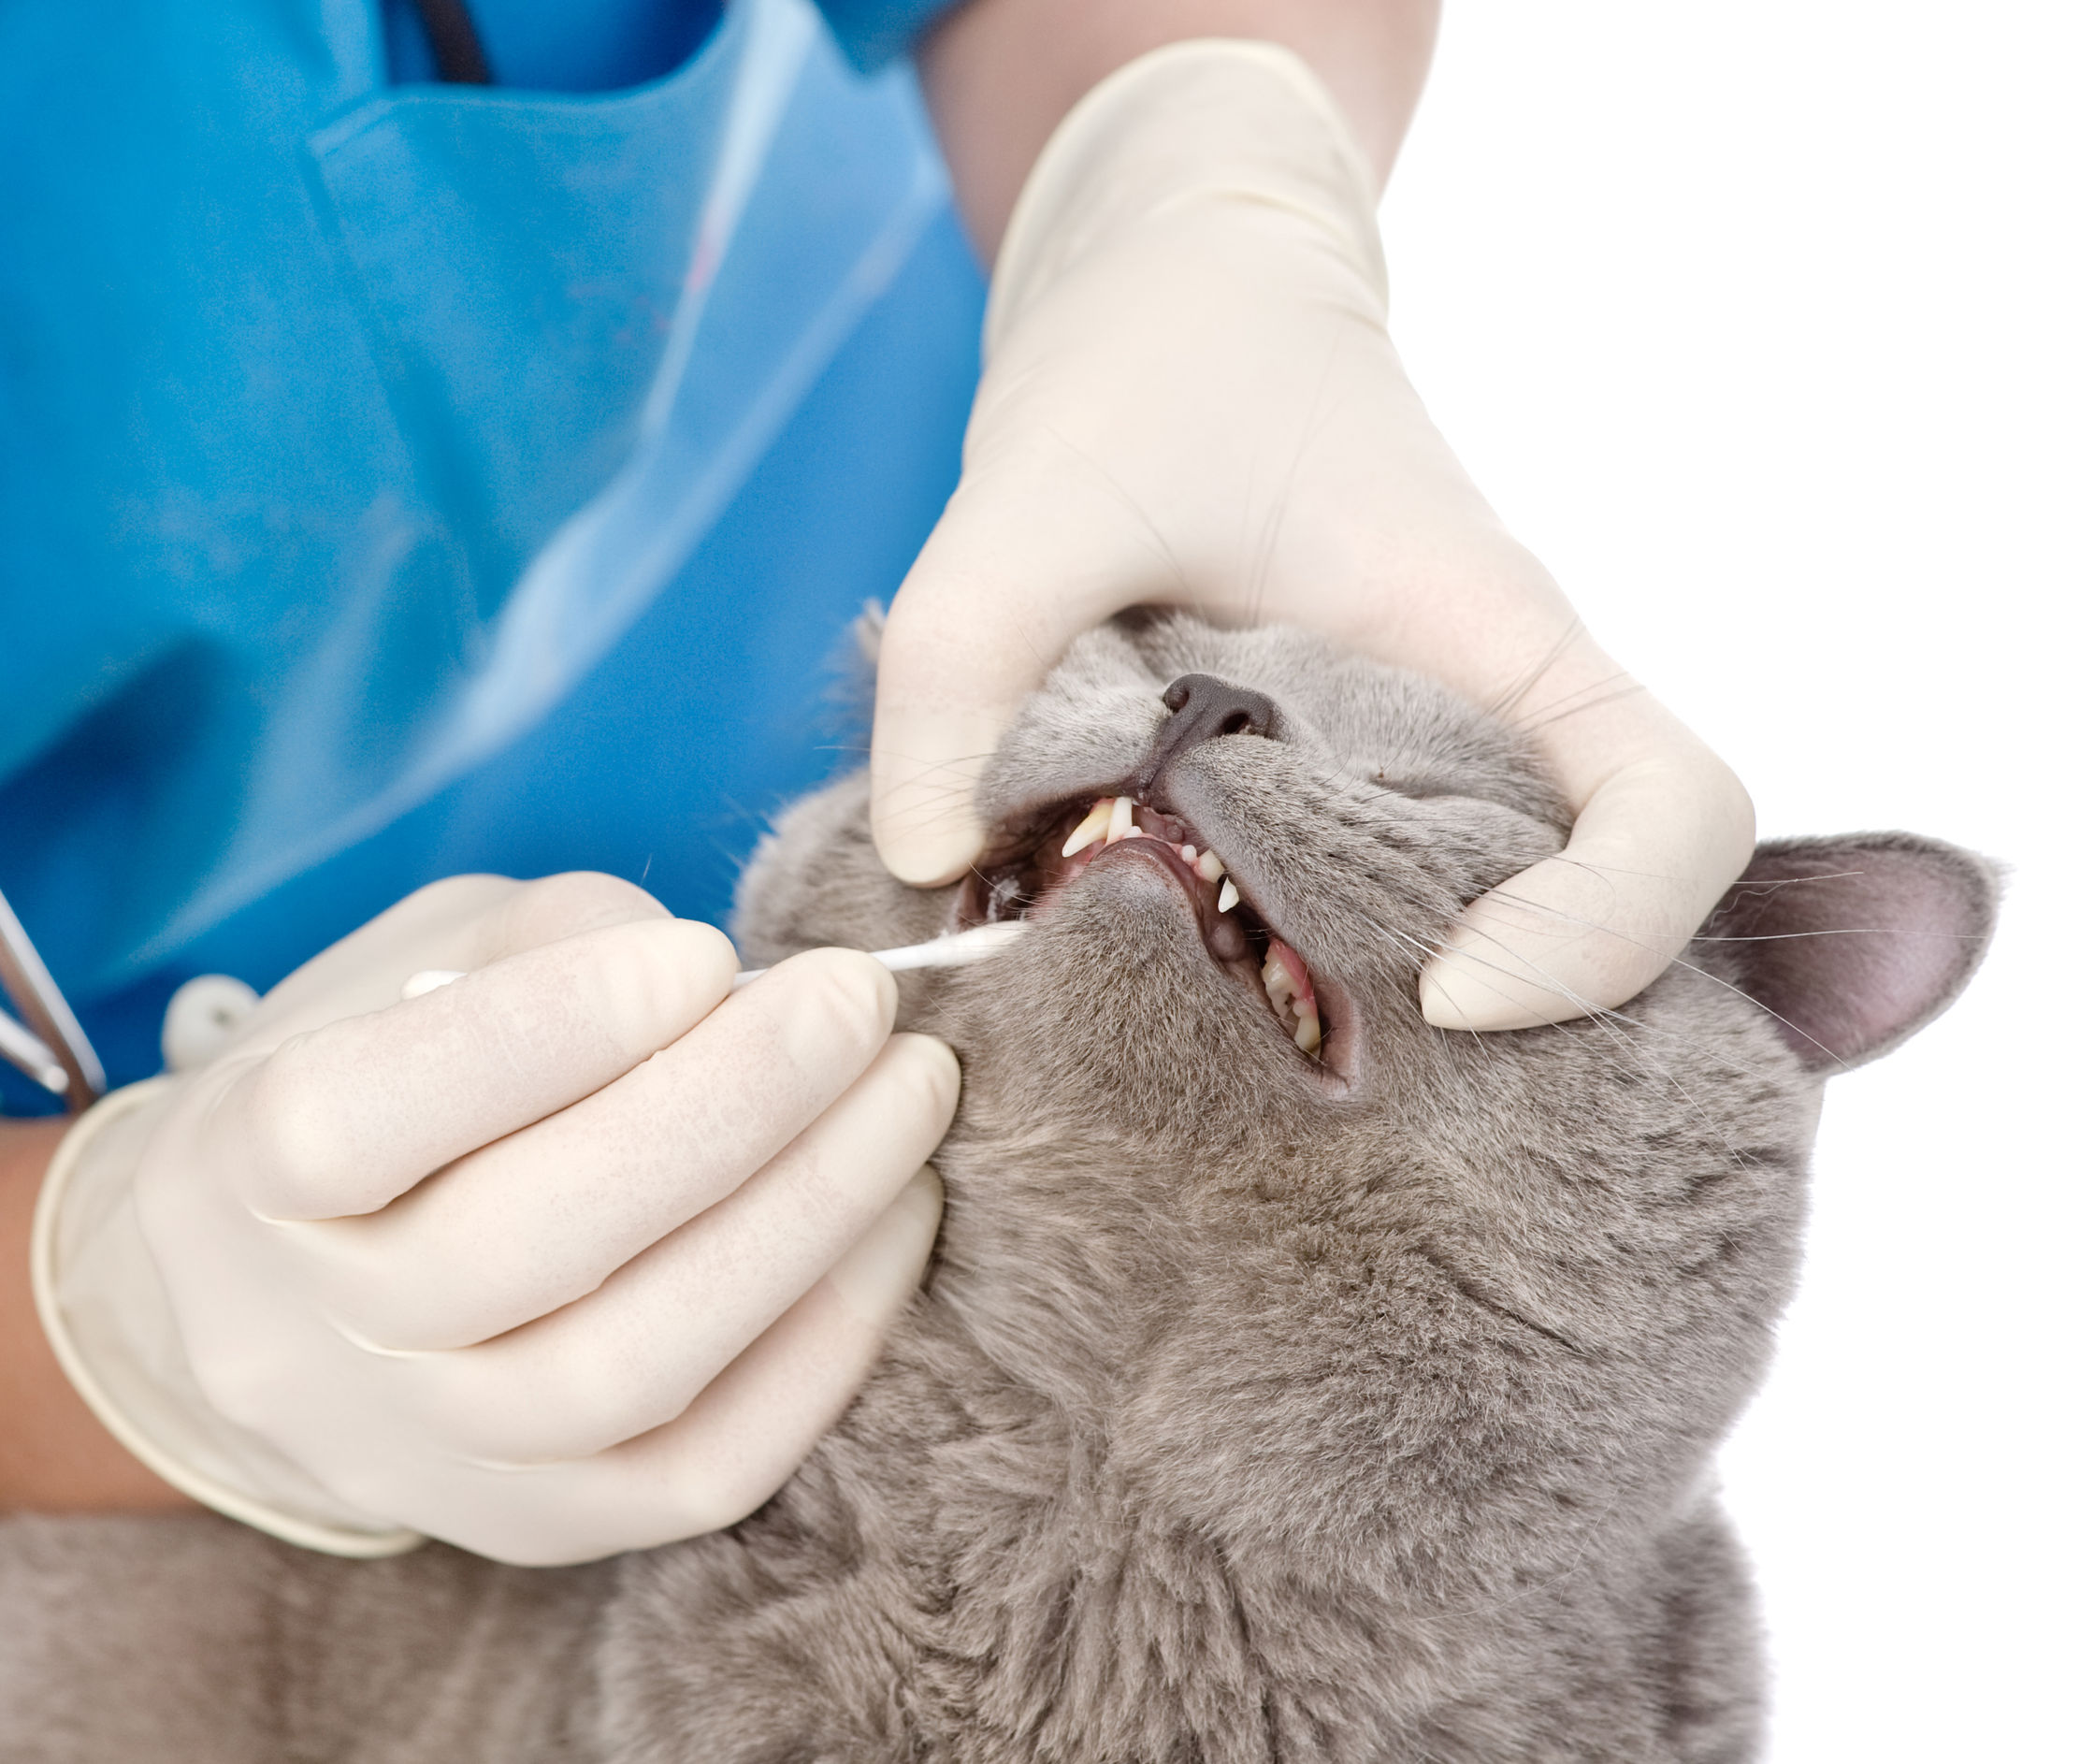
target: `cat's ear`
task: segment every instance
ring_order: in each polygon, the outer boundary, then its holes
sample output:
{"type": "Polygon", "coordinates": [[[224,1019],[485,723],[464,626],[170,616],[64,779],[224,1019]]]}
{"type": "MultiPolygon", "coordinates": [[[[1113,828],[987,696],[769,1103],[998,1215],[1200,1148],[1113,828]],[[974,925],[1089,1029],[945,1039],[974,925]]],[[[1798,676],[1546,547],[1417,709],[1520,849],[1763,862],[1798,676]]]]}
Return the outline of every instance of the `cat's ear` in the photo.
{"type": "Polygon", "coordinates": [[[1997,873],[1984,859],[1947,844],[1902,832],[1766,842],[1699,933],[1735,976],[1742,990],[1774,1015],[1782,1036],[1809,1069],[1827,1076],[1886,1053],[1946,1008],[1977,968],[1992,931],[1999,888],[1997,873]]]}

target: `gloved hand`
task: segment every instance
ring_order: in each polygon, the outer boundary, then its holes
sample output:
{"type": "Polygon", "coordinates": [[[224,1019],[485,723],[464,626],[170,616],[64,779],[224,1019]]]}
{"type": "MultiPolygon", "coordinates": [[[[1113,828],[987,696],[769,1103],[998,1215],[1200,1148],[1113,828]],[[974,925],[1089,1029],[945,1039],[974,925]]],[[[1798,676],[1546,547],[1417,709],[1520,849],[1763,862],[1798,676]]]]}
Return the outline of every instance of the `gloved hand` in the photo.
{"type": "Polygon", "coordinates": [[[993,276],[982,379],[956,494],[891,608],[881,650],[873,760],[875,838],[891,871],[920,886],[950,878],[980,850],[972,787],[1015,709],[1076,634],[1135,602],[1190,605],[1220,623],[1295,622],[1444,680],[1534,733],[1580,817],[1567,850],[1471,906],[1451,949],[1426,970],[1422,997],[1428,1020],[1448,1027],[1513,1028],[1622,1003],[1663,968],[1746,863],[1754,833],[1749,800],[1728,769],[1593,643],[1548,573],[1503,528],[1426,416],[1391,345],[1372,177],[1327,93],[1297,56],[1264,44],[1199,40],[1145,54],[1094,88],[1058,127],[1020,193],[993,276]]]}
{"type": "Polygon", "coordinates": [[[571,1563],[728,1525],[768,1497],[844,1408],[921,1273],[936,1231],[940,1191],[925,1161],[951,1121],[960,1077],[951,1051],[928,1036],[892,1035],[893,978],[867,956],[832,949],[801,955],[731,998],[734,953],[716,931],[672,918],[637,888],[575,875],[527,885],[468,876],[425,889],[289,976],[205,1066],[119,1092],[81,1120],[52,1162],[35,1232],[37,1303],[62,1362],[103,1421],[152,1468],[195,1498],[292,1540],[345,1554],[383,1554],[430,1535],[513,1563],[571,1563]],[[407,978],[430,968],[469,971],[440,990],[404,1000],[407,978]]]}

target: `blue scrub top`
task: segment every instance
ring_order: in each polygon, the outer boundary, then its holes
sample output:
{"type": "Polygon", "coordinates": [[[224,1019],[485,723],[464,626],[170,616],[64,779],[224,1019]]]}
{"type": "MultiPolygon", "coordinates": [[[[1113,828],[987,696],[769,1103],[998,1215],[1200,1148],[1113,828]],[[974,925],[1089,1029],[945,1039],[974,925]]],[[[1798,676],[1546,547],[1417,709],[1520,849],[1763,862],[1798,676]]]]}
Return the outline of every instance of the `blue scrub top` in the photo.
{"type": "MultiPolygon", "coordinates": [[[[157,1069],[156,1020],[172,988],[195,972],[227,971],[263,988],[422,882],[459,871],[621,873],[686,916],[722,918],[742,860],[775,807],[860,757],[861,728],[840,703],[848,623],[894,590],[951,489],[975,380],[982,294],[907,67],[860,71],[898,50],[939,0],[744,0],[710,21],[691,0],[619,0],[630,24],[558,90],[414,84],[410,18],[371,0],[131,0],[124,6],[0,10],[0,883],[120,1083],[157,1069]],[[662,77],[603,88],[652,57],[662,77]]],[[[528,0],[477,0],[488,56],[526,68],[528,0]]],[[[18,1113],[44,1100],[9,1072],[0,1102],[18,1113]]]]}

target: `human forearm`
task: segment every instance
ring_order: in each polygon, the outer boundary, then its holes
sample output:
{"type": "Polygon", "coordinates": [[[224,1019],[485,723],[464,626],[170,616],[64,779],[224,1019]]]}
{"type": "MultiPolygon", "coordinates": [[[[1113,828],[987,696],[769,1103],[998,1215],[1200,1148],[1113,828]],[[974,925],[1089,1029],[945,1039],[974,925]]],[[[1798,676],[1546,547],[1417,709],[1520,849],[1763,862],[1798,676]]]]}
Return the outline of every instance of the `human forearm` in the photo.
{"type": "Polygon", "coordinates": [[[0,1511],[135,1511],[188,1507],[191,1502],[144,1467],[102,1426],[72,1389],[50,1349],[35,1309],[28,1271],[31,1225],[42,1178],[66,1123],[53,1121],[0,1121],[0,1511]]]}
{"type": "Polygon", "coordinates": [[[1408,128],[1430,62],[1441,0],[967,0],[928,34],[917,52],[925,91],[971,237],[986,258],[993,259],[1019,189],[1047,138],[1070,108],[1099,80],[1136,57],[1166,43],[1196,37],[1245,37],[1280,44],[1306,59],[1337,101],[1381,186],[1408,128]]]}

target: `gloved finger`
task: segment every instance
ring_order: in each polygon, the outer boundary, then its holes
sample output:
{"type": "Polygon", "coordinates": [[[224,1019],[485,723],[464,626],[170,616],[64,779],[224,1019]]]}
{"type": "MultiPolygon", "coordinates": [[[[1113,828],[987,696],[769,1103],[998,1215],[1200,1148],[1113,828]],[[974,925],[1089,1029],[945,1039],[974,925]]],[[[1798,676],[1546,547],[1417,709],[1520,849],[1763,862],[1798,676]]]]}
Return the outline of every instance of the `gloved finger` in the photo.
{"type": "MultiPolygon", "coordinates": [[[[718,1529],[747,1516],[778,1490],[842,1414],[873,1368],[889,1329],[909,1302],[928,1263],[940,1221],[941,1189],[935,1173],[926,1164],[837,1263],[671,1422],[607,1452],[573,1462],[496,1469],[462,1467],[437,1491],[421,1490],[407,1521],[434,1536],[493,1558],[527,1567],[577,1563],[718,1529]]],[[[376,1481],[341,1494],[384,1512],[386,1488],[376,1481]]]]}
{"type": "Polygon", "coordinates": [[[759,985],[729,998],[679,1039],[586,1098],[455,1162],[374,1214],[308,1226],[305,1245],[329,1316],[362,1339],[395,1349],[437,1351],[484,1341],[585,1296],[637,1254],[729,1195],[852,1088],[888,1038],[897,1000],[893,976],[869,957],[847,949],[816,949],[778,964],[759,985]]]}
{"type": "Polygon", "coordinates": [[[1180,583],[1159,542],[1138,531],[1126,542],[1127,569],[1117,568],[1106,542],[1123,518],[1115,495],[1073,473],[1039,472],[1025,477],[972,467],[891,604],[880,646],[871,765],[873,830],[880,858],[894,875],[917,887],[936,886],[957,877],[981,851],[986,833],[973,807],[976,785],[1004,729],[1076,636],[1133,603],[1177,597],[1180,583]]]}
{"type": "Polygon", "coordinates": [[[1502,1030],[1556,1022],[1623,1005],[1664,971],[1746,865],[1754,846],[1753,805],[1731,770],[1650,701],[1639,720],[1652,730],[1636,753],[1597,781],[1582,804],[1567,847],[1470,904],[1444,949],[1427,966],[1420,982],[1425,1019],[1440,1028],[1502,1030]]]}
{"type": "Polygon", "coordinates": [[[888,1207],[943,1136],[958,1101],[959,1065],[946,1045],[922,1035],[898,1035],[845,1095],[739,1191],[629,1262],[589,1296],[477,1348],[399,1360],[396,1370],[426,1430],[455,1455],[500,1463],[556,1461],[588,1456],[664,1424],[682,1410],[831,1266],[888,1207]]]}
{"type": "Polygon", "coordinates": [[[614,925],[672,917],[665,906],[639,886],[617,876],[595,872],[565,872],[524,883],[469,923],[474,944],[453,965],[467,971],[528,949],[614,925]]]}
{"type": "Polygon", "coordinates": [[[563,874],[527,883],[487,874],[455,876],[425,886],[316,956],[271,989],[229,1046],[234,1049],[267,1049],[290,1036],[344,1017],[381,1010],[397,1002],[403,980],[425,969],[472,970],[511,954],[612,924],[671,917],[665,908],[640,888],[611,875],[585,872],[563,874]]]}
{"type": "Polygon", "coordinates": [[[268,1048],[291,1035],[346,1015],[379,1009],[396,1001],[397,982],[390,977],[397,965],[432,950],[458,950],[474,946],[476,922],[499,910],[523,883],[489,874],[451,876],[419,889],[303,963],[267,992],[228,1046],[232,1049],[268,1048]]]}
{"type": "Polygon", "coordinates": [[[373,1211],[441,1165],[586,1096],[682,1035],[726,996],[737,964],[728,939],[709,926],[664,918],[610,925],[507,957],[431,993],[317,1027],[248,1061],[233,1055],[203,1079],[216,1088],[195,1166],[219,1170],[250,1210],[273,1220],[313,1220],[373,1211]]]}

